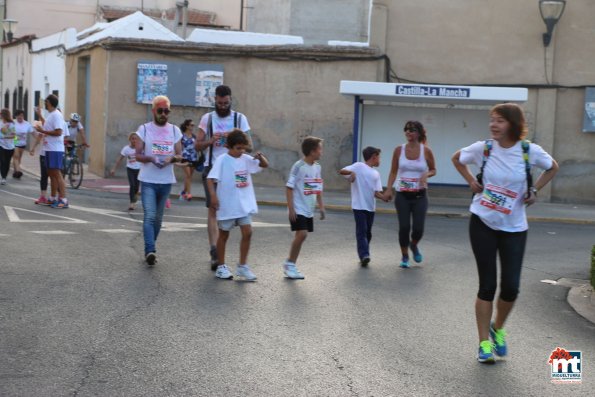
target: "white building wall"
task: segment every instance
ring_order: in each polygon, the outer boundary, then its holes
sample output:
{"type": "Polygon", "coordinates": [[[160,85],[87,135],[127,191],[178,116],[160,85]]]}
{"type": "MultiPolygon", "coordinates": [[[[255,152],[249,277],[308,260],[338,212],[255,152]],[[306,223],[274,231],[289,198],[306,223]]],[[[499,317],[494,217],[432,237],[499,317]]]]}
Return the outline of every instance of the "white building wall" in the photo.
{"type": "Polygon", "coordinates": [[[2,67],[2,78],[3,82],[2,89],[2,107],[6,107],[12,112],[18,108],[22,108],[22,105],[15,105],[14,94],[16,92],[18,98],[19,86],[22,87],[22,95],[24,99],[25,92],[31,92],[29,83],[31,71],[29,66],[30,62],[30,55],[28,50],[28,46],[26,42],[3,48],[2,67]],[[9,100],[7,104],[5,98],[5,93],[9,91],[9,100]]]}
{"type": "Polygon", "coordinates": [[[76,30],[71,28],[47,37],[32,41],[31,72],[30,109],[32,113],[33,106],[42,106],[43,103],[34,104],[34,91],[40,91],[42,100],[56,89],[59,93],[60,109],[69,111],[63,107],[66,102],[66,88],[65,79],[66,69],[64,53],[64,48],[73,46],[76,41],[76,30]]]}

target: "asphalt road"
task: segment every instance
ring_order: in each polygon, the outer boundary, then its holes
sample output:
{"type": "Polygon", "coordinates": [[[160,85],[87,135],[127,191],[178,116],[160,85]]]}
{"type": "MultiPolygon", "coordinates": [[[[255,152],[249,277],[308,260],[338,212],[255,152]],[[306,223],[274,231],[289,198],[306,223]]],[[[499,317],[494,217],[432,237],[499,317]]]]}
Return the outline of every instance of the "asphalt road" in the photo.
{"type": "MultiPolygon", "coordinates": [[[[159,264],[151,270],[142,263],[142,210],[127,214],[127,195],[82,190],[71,193],[72,209],[58,210],[33,205],[38,189],[33,179],[0,187],[0,396],[404,396],[408,395],[507,396],[592,395],[595,388],[595,326],[576,314],[566,302],[567,289],[541,282],[546,279],[588,278],[590,247],[594,244],[595,226],[536,223],[531,225],[520,298],[507,326],[510,356],[490,367],[475,361],[477,346],[473,306],[478,281],[467,237],[467,220],[429,217],[422,247],[426,262],[408,269],[399,269],[395,216],[377,215],[372,246],[372,262],[368,268],[358,267],[351,213],[329,212],[325,221],[316,221],[297,263],[307,279],[300,281],[285,280],[281,267],[292,237],[283,208],[261,207],[255,223],[250,260],[259,280],[253,283],[215,279],[208,265],[204,202],[174,202],[158,241],[159,264]],[[549,354],[557,347],[583,351],[583,384],[554,385],[550,381],[549,354]]],[[[237,261],[239,230],[233,230],[228,247],[228,264],[237,261]]]]}

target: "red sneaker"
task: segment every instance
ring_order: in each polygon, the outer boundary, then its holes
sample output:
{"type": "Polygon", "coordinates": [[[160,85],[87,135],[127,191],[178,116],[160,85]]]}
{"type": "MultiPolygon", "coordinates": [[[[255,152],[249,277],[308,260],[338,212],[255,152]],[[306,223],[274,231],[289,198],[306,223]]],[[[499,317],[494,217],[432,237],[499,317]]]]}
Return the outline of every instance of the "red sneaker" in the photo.
{"type": "Polygon", "coordinates": [[[46,197],[44,196],[40,196],[37,200],[33,201],[36,203],[34,204],[43,205],[48,205],[48,201],[46,197]]]}

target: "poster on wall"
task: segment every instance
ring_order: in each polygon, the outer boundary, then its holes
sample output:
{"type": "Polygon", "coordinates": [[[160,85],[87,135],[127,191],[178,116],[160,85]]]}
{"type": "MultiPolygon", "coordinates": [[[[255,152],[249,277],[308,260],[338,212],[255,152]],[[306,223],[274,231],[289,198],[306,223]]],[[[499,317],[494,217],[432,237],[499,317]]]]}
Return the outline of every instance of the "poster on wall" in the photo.
{"type": "Polygon", "coordinates": [[[583,123],[583,132],[595,132],[595,87],[587,87],[585,90],[585,107],[583,123]]]}
{"type": "Polygon", "coordinates": [[[223,83],[223,72],[211,70],[207,70],[205,71],[198,71],[196,74],[195,99],[195,105],[198,107],[204,107],[213,108],[214,106],[215,88],[223,83]]]}
{"type": "Polygon", "coordinates": [[[136,64],[137,82],[136,102],[140,104],[151,104],[154,97],[158,95],[166,95],[170,100],[172,106],[205,107],[210,108],[214,106],[214,89],[223,82],[224,71],[223,65],[192,62],[181,62],[169,60],[161,60],[139,59],[136,64]]]}
{"type": "Polygon", "coordinates": [[[165,64],[143,63],[138,63],[137,88],[137,103],[151,104],[154,97],[161,95],[167,95],[168,79],[168,66],[165,64]]]}

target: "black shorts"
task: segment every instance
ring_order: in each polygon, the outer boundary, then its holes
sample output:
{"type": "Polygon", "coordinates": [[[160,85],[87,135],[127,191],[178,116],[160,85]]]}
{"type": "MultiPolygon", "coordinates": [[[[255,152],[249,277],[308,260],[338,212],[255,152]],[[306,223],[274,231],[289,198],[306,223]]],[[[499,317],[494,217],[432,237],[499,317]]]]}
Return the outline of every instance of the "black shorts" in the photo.
{"type": "Polygon", "coordinates": [[[290,222],[291,227],[291,231],[306,230],[309,232],[313,232],[313,217],[307,217],[298,214],[295,222],[290,222]]]}

